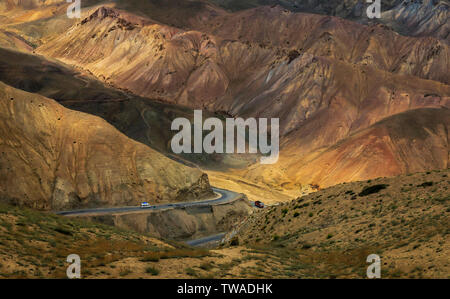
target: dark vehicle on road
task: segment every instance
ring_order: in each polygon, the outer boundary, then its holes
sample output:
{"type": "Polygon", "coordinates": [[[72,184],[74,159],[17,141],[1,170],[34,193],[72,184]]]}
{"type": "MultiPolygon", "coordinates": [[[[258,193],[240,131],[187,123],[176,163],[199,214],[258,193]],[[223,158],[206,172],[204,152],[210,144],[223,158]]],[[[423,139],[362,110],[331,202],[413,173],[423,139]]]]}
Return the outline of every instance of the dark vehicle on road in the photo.
{"type": "Polygon", "coordinates": [[[255,201],[255,207],[260,208],[264,208],[265,207],[264,203],[263,203],[260,201],[255,201]]]}

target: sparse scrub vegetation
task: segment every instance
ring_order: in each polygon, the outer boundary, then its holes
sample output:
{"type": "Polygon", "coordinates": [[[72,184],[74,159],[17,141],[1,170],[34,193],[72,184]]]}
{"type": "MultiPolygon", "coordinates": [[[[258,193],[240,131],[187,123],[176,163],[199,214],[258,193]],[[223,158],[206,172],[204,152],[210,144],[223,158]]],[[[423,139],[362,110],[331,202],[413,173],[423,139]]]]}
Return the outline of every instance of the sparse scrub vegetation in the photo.
{"type": "Polygon", "coordinates": [[[195,277],[197,276],[197,272],[193,269],[189,267],[190,268],[186,268],[185,271],[185,273],[190,276],[195,277]]]}
{"type": "Polygon", "coordinates": [[[168,260],[172,259],[189,258],[201,259],[210,255],[208,250],[185,247],[174,243],[170,245],[159,242],[154,243],[146,236],[131,231],[123,230],[111,226],[70,218],[66,218],[55,215],[7,205],[0,203],[0,224],[4,229],[0,231],[0,259],[9,260],[16,267],[1,271],[0,277],[17,278],[37,277],[62,278],[66,277],[67,256],[72,253],[76,253],[82,257],[82,277],[97,277],[101,275],[116,277],[128,278],[138,274],[131,265],[123,265],[119,262],[128,258],[135,258],[137,262],[152,262],[157,263],[162,259],[168,260]],[[13,258],[10,254],[5,255],[8,251],[17,253],[17,258],[13,258]],[[21,270],[30,267],[36,270],[32,272],[21,270]],[[105,272],[105,267],[110,270],[105,272]]]}
{"type": "Polygon", "coordinates": [[[157,269],[153,267],[147,267],[145,272],[148,274],[150,274],[154,276],[155,276],[159,275],[160,271],[157,269]]]}
{"type": "Polygon", "coordinates": [[[371,194],[377,193],[382,190],[387,188],[389,186],[386,184],[376,184],[378,185],[369,186],[364,188],[358,195],[361,196],[367,196],[371,194]]]}
{"type": "Polygon", "coordinates": [[[249,220],[254,220],[254,226],[250,226],[233,237],[230,242],[231,247],[223,246],[224,251],[234,251],[233,257],[224,262],[221,255],[202,249],[192,248],[175,243],[167,244],[163,247],[144,240],[142,235],[99,224],[16,208],[0,204],[0,255],[12,246],[19,249],[16,271],[5,272],[2,266],[1,277],[48,277],[63,278],[65,274],[67,251],[78,252],[83,258],[82,277],[108,277],[135,278],[143,275],[163,277],[172,271],[164,271],[166,264],[178,265],[178,277],[207,278],[323,278],[337,277],[363,278],[365,274],[367,255],[376,252],[381,255],[385,266],[383,274],[385,278],[424,277],[434,277],[448,270],[443,261],[447,257],[445,241],[450,233],[448,181],[435,179],[442,178],[442,173],[432,172],[430,178],[417,174],[393,179],[387,178],[375,180],[377,185],[367,187],[367,181],[344,184],[312,193],[292,202],[255,213],[249,220]],[[350,201],[353,190],[364,190],[378,185],[389,186],[388,192],[370,192],[362,200],[350,201]],[[415,264],[410,268],[404,261],[414,258],[415,264]],[[434,182],[432,188],[422,187],[423,182],[434,182]],[[129,263],[130,259],[140,267],[136,267],[129,263]],[[33,271],[24,271],[31,266],[33,271]],[[402,260],[396,256],[408,257],[402,260]]]}
{"type": "MultiPolygon", "coordinates": [[[[306,195],[290,203],[276,207],[270,213],[279,217],[266,218],[266,225],[271,228],[270,233],[271,237],[267,238],[267,232],[252,226],[245,228],[252,234],[252,240],[247,239],[245,231],[240,233],[240,237],[246,245],[271,255],[272,260],[278,259],[286,268],[280,272],[281,277],[349,277],[364,278],[366,266],[365,259],[369,253],[376,252],[381,255],[386,267],[395,264],[396,268],[385,271],[384,277],[403,278],[411,272],[407,259],[414,259],[416,264],[420,265],[420,277],[443,277],[439,274],[449,270],[442,244],[449,234],[450,219],[446,216],[450,209],[449,205],[448,180],[442,180],[443,175],[447,175],[450,170],[438,172],[412,174],[391,178],[382,178],[371,180],[377,184],[368,186],[369,181],[343,184],[306,195]],[[288,221],[279,221],[289,211],[294,211],[288,221]],[[307,221],[299,215],[305,215],[312,219],[307,221]],[[364,200],[354,200],[357,196],[364,197],[364,200]],[[292,251],[292,256],[288,258],[287,251],[292,251]],[[351,252],[357,256],[346,255],[351,252]],[[325,270],[315,271],[318,267],[325,270]],[[354,190],[361,190],[357,195],[354,190]],[[398,256],[407,257],[399,260],[398,256]]],[[[264,212],[260,217],[266,217],[264,212]]]]}

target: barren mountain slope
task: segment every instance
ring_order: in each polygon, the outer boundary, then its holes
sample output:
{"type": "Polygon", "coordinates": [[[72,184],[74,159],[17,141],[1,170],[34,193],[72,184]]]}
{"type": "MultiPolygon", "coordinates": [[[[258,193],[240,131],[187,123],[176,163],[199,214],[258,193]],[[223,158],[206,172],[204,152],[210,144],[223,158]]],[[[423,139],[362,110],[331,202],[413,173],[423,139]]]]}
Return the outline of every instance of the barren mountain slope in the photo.
{"type": "MultiPolygon", "coordinates": [[[[35,0],[23,1],[13,1],[9,0],[0,2],[0,46],[16,49],[26,52],[30,52],[43,43],[50,37],[64,33],[74,24],[80,20],[76,19],[67,17],[67,8],[71,4],[64,0],[42,1],[35,0]]],[[[89,14],[90,10],[95,9],[95,5],[105,2],[101,0],[83,0],[81,3],[81,15],[89,14]]]]}
{"type": "Polygon", "coordinates": [[[198,170],[185,167],[168,159],[151,149],[124,136],[103,120],[90,115],[66,109],[52,100],[37,95],[24,92],[0,83],[1,90],[0,161],[2,166],[0,174],[2,200],[35,208],[56,210],[86,207],[128,205],[136,205],[142,201],[156,202],[178,200],[186,200],[211,193],[207,177],[198,170]]]}
{"type": "Polygon", "coordinates": [[[287,53],[291,50],[300,53],[308,53],[318,56],[330,57],[353,64],[363,65],[367,64],[388,72],[404,74],[409,74],[423,78],[448,83],[447,71],[449,67],[449,44],[445,41],[430,37],[416,38],[402,36],[380,24],[367,26],[334,17],[300,13],[293,13],[278,6],[272,7],[263,6],[257,8],[219,16],[209,21],[193,25],[195,29],[228,39],[247,41],[266,47],[283,48],[287,53]]]}
{"type": "Polygon", "coordinates": [[[383,278],[393,277],[410,278],[448,278],[450,266],[448,259],[450,251],[449,225],[450,199],[448,191],[450,170],[426,172],[337,185],[283,204],[269,208],[253,214],[232,233],[238,238],[234,242],[264,252],[279,252],[278,256],[285,254],[292,257],[292,261],[297,260],[297,267],[289,269],[295,273],[312,273],[317,277],[321,273],[327,277],[365,277],[367,266],[366,260],[369,254],[379,254],[382,262],[381,269],[383,278]]]}
{"type": "MultiPolygon", "coordinates": [[[[449,93],[447,85],[424,81],[411,77],[406,78],[392,76],[373,60],[367,57],[356,64],[344,61],[332,56],[321,58],[323,53],[307,53],[292,52],[279,48],[269,48],[249,43],[234,42],[193,31],[186,32],[175,28],[151,23],[151,21],[132,16],[114,9],[102,8],[70,30],[68,34],[62,35],[39,48],[39,53],[58,58],[65,62],[81,66],[107,82],[146,97],[155,98],[195,108],[205,108],[215,111],[224,111],[232,115],[275,116],[282,118],[284,132],[294,129],[300,122],[314,114],[321,107],[327,105],[336,97],[342,96],[344,100],[357,105],[374,97],[385,97],[396,89],[413,97],[423,97],[423,92],[445,98],[449,93]],[[399,82],[399,86],[392,86],[391,81],[399,82]],[[405,85],[414,86],[405,90],[405,85]]],[[[415,51],[416,63],[409,62],[410,68],[404,68],[402,63],[381,63],[386,69],[397,68],[395,73],[406,74],[413,73],[417,76],[447,82],[448,47],[438,45],[438,50],[425,61],[420,56],[426,52],[415,51]]],[[[379,60],[395,60],[391,56],[402,52],[394,47],[390,50],[379,49],[384,53],[379,60]]],[[[328,52],[340,55],[347,52],[339,48],[328,52]]],[[[318,41],[316,51],[323,51],[325,46],[318,41]]],[[[402,51],[414,52],[410,46],[402,51]]],[[[338,31],[342,34],[347,34],[345,30],[338,31]]],[[[254,28],[264,26],[258,23],[254,28]]],[[[424,101],[434,100],[429,98],[424,101]]]]}
{"type": "MultiPolygon", "coordinates": [[[[280,167],[273,168],[264,176],[247,172],[246,176],[272,184],[274,180],[283,177],[276,185],[303,184],[312,180],[308,171],[306,176],[289,173],[292,179],[285,181],[283,173],[295,171],[327,148],[387,117],[409,110],[424,107],[448,107],[450,91],[448,84],[448,45],[432,38],[415,38],[403,37],[384,28],[360,26],[335,18],[286,12],[278,8],[263,7],[223,17],[223,23],[215,29],[212,25],[208,30],[222,36],[234,37],[242,33],[254,41],[245,43],[212,36],[195,31],[187,31],[154,23],[150,20],[104,6],[72,28],[70,32],[40,47],[39,52],[82,67],[108,82],[141,95],[187,106],[225,112],[230,115],[248,117],[279,117],[281,121],[282,146],[280,167]],[[288,38],[279,33],[281,27],[285,33],[298,37],[294,40],[299,45],[309,45],[305,51],[297,51],[279,46],[270,46],[255,44],[268,39],[281,46],[288,38]],[[299,32],[288,28],[305,28],[303,38],[298,38],[299,32]],[[433,78],[437,81],[424,80],[417,77],[433,78]],[[265,30],[272,35],[261,35],[265,30]]],[[[375,171],[355,174],[348,161],[344,159],[341,163],[351,168],[346,171],[352,175],[329,175],[326,185],[350,177],[354,179],[379,174],[375,171]]],[[[408,167],[397,167],[391,174],[408,171],[408,167]]],[[[445,160],[432,163],[433,167],[440,167],[445,160]]],[[[315,183],[322,182],[325,177],[314,177],[315,183]]],[[[314,172],[316,167],[309,165],[314,172]]]]}
{"type": "MultiPolygon", "coordinates": [[[[251,8],[264,5],[271,5],[269,6],[279,5],[292,11],[306,11],[321,14],[334,15],[342,17],[352,17],[361,12],[366,5],[365,1],[351,0],[275,0],[210,0],[210,1],[230,10],[234,11],[251,8]]],[[[403,0],[381,0],[383,8],[390,9],[402,1],[403,0]]]]}
{"type": "Polygon", "coordinates": [[[128,11],[138,15],[148,17],[163,24],[178,27],[178,28],[191,29],[191,24],[205,21],[208,18],[213,18],[219,15],[226,13],[224,9],[212,3],[212,1],[206,0],[144,0],[114,0],[114,6],[119,9],[128,11]]]}
{"type": "Polygon", "coordinates": [[[195,29],[197,25],[201,24],[208,20],[215,25],[220,25],[215,18],[229,14],[225,10],[234,12],[247,9],[253,9],[261,6],[282,8],[294,12],[312,13],[323,15],[336,16],[364,24],[375,23],[385,24],[401,34],[413,36],[431,36],[449,41],[449,0],[381,0],[381,19],[369,19],[366,12],[370,4],[360,0],[265,0],[168,0],[164,1],[152,0],[143,1],[137,0],[118,0],[113,3],[117,8],[125,9],[134,13],[147,16],[165,24],[187,29],[195,29]]]}
{"type": "Polygon", "coordinates": [[[256,7],[262,5],[281,5],[285,8],[297,12],[306,12],[337,16],[362,23],[375,22],[380,22],[388,25],[398,32],[403,34],[415,36],[432,36],[443,39],[449,40],[449,2],[445,0],[381,0],[381,10],[382,14],[380,19],[368,19],[366,12],[367,8],[370,4],[365,1],[355,0],[316,0],[312,1],[308,0],[285,0],[281,1],[275,0],[212,0],[210,1],[234,11],[243,9],[256,7]]]}
{"type": "Polygon", "coordinates": [[[381,18],[381,21],[400,33],[415,36],[433,36],[450,42],[450,24],[449,20],[450,16],[450,4],[448,0],[416,0],[412,1],[404,0],[391,10],[383,11],[381,18]]]}
{"type": "MultiPolygon", "coordinates": [[[[146,16],[164,24],[186,29],[200,29],[206,23],[220,27],[221,17],[230,15],[230,13],[221,8],[217,4],[227,9],[238,10],[245,8],[253,8],[262,5],[272,5],[272,8],[280,9],[280,5],[294,12],[318,13],[324,15],[338,16],[363,23],[382,23],[402,34],[416,36],[432,36],[448,41],[449,35],[449,1],[426,0],[420,1],[384,0],[382,6],[382,18],[369,20],[365,13],[368,4],[356,0],[340,1],[255,1],[239,1],[219,0],[215,1],[199,0],[176,0],[165,1],[149,0],[145,1],[137,0],[117,0],[113,1],[85,0],[82,2],[83,14],[96,5],[102,4],[126,10],[142,16],[146,16]]],[[[6,1],[0,4],[0,24],[13,24],[5,30],[19,35],[35,45],[40,45],[45,37],[65,30],[76,21],[65,16],[66,9],[69,4],[62,0],[49,1],[43,2],[31,0],[18,2],[6,1]]]]}
{"type": "MultiPolygon", "coordinates": [[[[177,132],[171,130],[172,121],[177,118],[182,117],[193,120],[193,109],[182,107],[176,105],[163,103],[134,95],[107,85],[97,79],[93,76],[72,68],[57,61],[47,59],[41,56],[0,48],[0,80],[13,87],[44,96],[55,100],[67,108],[99,116],[111,124],[128,137],[145,144],[158,151],[178,161],[180,157],[175,157],[170,147],[172,137],[177,132]]],[[[217,154],[206,155],[198,154],[187,154],[182,157],[189,166],[193,162],[198,165],[204,166],[208,168],[219,169],[230,167],[241,167],[247,165],[250,161],[254,162],[257,157],[249,155],[217,154]]],[[[204,111],[203,115],[205,119],[215,114],[204,111]]]]}
{"type": "MultiPolygon", "coordinates": [[[[254,56],[256,51],[259,55],[282,57],[289,56],[290,61],[305,53],[332,58],[352,64],[369,65],[388,72],[413,75],[422,78],[448,83],[447,71],[449,67],[449,45],[445,42],[431,38],[414,38],[401,36],[379,25],[365,26],[333,17],[307,14],[285,12],[279,7],[263,7],[230,14],[220,15],[209,21],[207,19],[192,25],[197,30],[215,35],[210,36],[196,32],[182,30],[162,25],[153,25],[151,20],[145,21],[120,10],[103,7],[74,27],[69,32],[56,38],[39,48],[39,52],[55,57],[67,59],[98,72],[105,71],[104,76],[114,78],[116,68],[127,60],[133,62],[127,69],[131,68],[142,62],[146,67],[159,68],[164,67],[171,76],[170,81],[177,79],[186,81],[186,72],[193,72],[193,66],[206,68],[216,76],[228,75],[226,79],[231,80],[229,72],[245,71],[248,64],[220,75],[220,65],[226,63],[229,55],[254,56]],[[237,47],[233,40],[239,40],[252,50],[230,49],[230,44],[237,47]],[[143,60],[142,53],[137,54],[137,49],[148,52],[147,59],[143,60]],[[105,49],[100,52],[95,49],[100,46],[105,49]],[[170,64],[168,58],[177,61],[170,64]],[[122,26],[120,22],[133,26],[122,26]],[[238,52],[229,54],[231,50],[238,52]],[[95,52],[93,57],[87,56],[95,52]]],[[[263,61],[266,67],[279,63],[270,56],[268,61],[263,61]]],[[[157,78],[147,76],[147,82],[157,78]]],[[[259,61],[254,62],[255,72],[259,61]]]]}
{"type": "Polygon", "coordinates": [[[47,1],[31,0],[16,1],[12,0],[5,0],[0,2],[0,13],[2,17],[0,19],[0,24],[6,24],[26,22],[32,21],[40,19],[49,18],[59,14],[65,13],[66,9],[69,4],[62,0],[49,0],[47,1]]]}
{"type": "MultiPolygon", "coordinates": [[[[364,26],[333,17],[288,12],[280,7],[263,7],[232,13],[215,9],[211,6],[191,2],[189,9],[201,7],[200,12],[187,20],[190,26],[201,31],[188,31],[162,24],[142,16],[133,15],[129,12],[103,6],[72,27],[66,34],[59,35],[37,49],[39,53],[56,58],[84,69],[113,86],[147,97],[194,108],[202,108],[232,116],[253,117],[280,117],[282,144],[280,164],[263,176],[251,170],[244,173],[249,178],[281,186],[291,186],[295,189],[313,180],[311,176],[318,169],[308,162],[335,144],[387,117],[409,110],[425,107],[448,107],[450,91],[448,84],[449,48],[446,42],[432,38],[414,38],[401,36],[382,26],[364,26]],[[305,164],[312,168],[298,173],[291,173],[305,164]],[[287,171],[291,179],[284,179],[287,171]]],[[[332,184],[345,178],[356,178],[377,175],[376,171],[356,171],[347,159],[339,159],[344,168],[325,178],[323,174],[314,174],[314,183],[332,184]]],[[[108,102],[108,112],[101,115],[120,128],[129,125],[130,118],[115,117],[118,107],[112,109],[108,102]]],[[[141,140],[148,139],[139,125],[129,136],[141,140]]],[[[167,17],[176,12],[181,14],[174,2],[168,2],[167,17]]],[[[413,168],[409,159],[406,167],[395,167],[395,173],[413,168]]],[[[153,13],[160,22],[165,15],[153,13]]],[[[130,1],[128,9],[140,7],[130,1]]],[[[431,163],[439,168],[443,161],[431,163]]],[[[412,148],[417,151],[429,149],[412,148]]],[[[398,155],[396,148],[392,153],[398,155]]],[[[258,164],[255,169],[261,170],[258,164]]]]}
{"type": "MultiPolygon", "coordinates": [[[[324,136],[332,135],[330,142],[313,146],[330,145],[357,129],[364,128],[387,116],[417,107],[446,105],[450,93],[448,85],[390,73],[379,70],[377,66],[365,62],[358,65],[343,62],[331,57],[314,56],[308,53],[291,54],[255,45],[229,41],[192,31],[186,32],[170,27],[158,25],[139,25],[146,20],[140,19],[127,21],[122,12],[107,8],[103,8],[73,28],[69,33],[39,48],[39,52],[85,68],[114,85],[128,89],[138,94],[196,108],[206,108],[213,111],[224,111],[234,116],[280,117],[283,135],[301,127],[306,120],[316,120],[322,122],[322,132],[324,136]],[[343,127],[336,133],[336,123],[343,127]],[[332,117],[323,121],[325,113],[332,117]]],[[[447,72],[439,72],[444,81],[448,80],[447,72]]],[[[435,67],[443,68],[436,61],[435,67]]]]}
{"type": "Polygon", "coordinates": [[[0,29],[0,46],[25,52],[29,52],[33,51],[33,45],[25,39],[23,38],[19,35],[18,34],[0,29]]]}
{"type": "Polygon", "coordinates": [[[310,183],[316,183],[322,186],[331,186],[337,183],[368,179],[378,177],[384,177],[436,169],[445,169],[449,167],[449,158],[450,146],[448,142],[450,137],[450,111],[447,107],[439,109],[421,109],[408,111],[382,120],[369,128],[355,134],[327,150],[318,157],[313,159],[299,171],[291,174],[295,177],[309,178],[310,183]]]}
{"type": "Polygon", "coordinates": [[[42,7],[51,6],[56,4],[60,4],[64,2],[63,0],[3,0],[1,4],[0,5],[0,11],[7,11],[15,9],[25,9],[25,10],[42,7]]]}
{"type": "Polygon", "coordinates": [[[308,184],[317,185],[322,188],[345,182],[356,181],[436,169],[445,169],[449,167],[449,152],[450,110],[446,108],[428,108],[407,111],[382,120],[366,129],[359,131],[327,148],[321,148],[315,151],[303,153],[301,146],[305,139],[295,135],[286,138],[286,142],[281,149],[282,154],[278,163],[270,167],[255,165],[245,171],[241,171],[241,175],[279,188],[281,186],[286,189],[306,188],[308,184]]]}

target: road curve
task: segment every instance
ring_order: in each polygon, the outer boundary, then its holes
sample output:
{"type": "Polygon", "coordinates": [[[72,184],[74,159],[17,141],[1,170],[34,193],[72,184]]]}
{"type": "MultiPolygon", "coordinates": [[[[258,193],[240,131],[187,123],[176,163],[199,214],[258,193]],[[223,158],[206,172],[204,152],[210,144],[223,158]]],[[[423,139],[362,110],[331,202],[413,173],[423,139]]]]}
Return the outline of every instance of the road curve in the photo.
{"type": "Polygon", "coordinates": [[[221,233],[213,235],[198,239],[193,240],[185,241],[186,244],[192,246],[199,246],[215,241],[219,241],[227,234],[225,233],[221,233]]]}
{"type": "Polygon", "coordinates": [[[218,188],[212,187],[212,190],[220,195],[219,198],[201,201],[187,202],[181,202],[158,205],[155,205],[149,208],[143,208],[134,206],[122,207],[107,208],[87,209],[67,211],[60,211],[54,213],[65,216],[79,216],[89,214],[105,214],[122,213],[144,211],[160,210],[174,208],[180,208],[202,206],[208,206],[210,205],[228,203],[234,201],[239,198],[240,198],[240,194],[229,190],[218,188]]]}

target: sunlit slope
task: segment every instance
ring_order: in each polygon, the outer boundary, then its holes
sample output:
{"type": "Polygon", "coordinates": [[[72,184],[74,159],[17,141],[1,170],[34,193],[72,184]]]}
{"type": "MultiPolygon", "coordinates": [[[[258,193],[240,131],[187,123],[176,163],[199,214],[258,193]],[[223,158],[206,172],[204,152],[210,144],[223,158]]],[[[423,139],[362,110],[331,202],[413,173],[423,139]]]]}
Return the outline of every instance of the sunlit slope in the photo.
{"type": "Polygon", "coordinates": [[[291,138],[283,147],[283,153],[278,164],[272,167],[267,167],[256,165],[241,175],[275,186],[282,186],[288,189],[302,188],[307,184],[317,185],[323,188],[346,182],[365,180],[380,177],[385,177],[436,169],[445,169],[449,167],[449,142],[450,110],[446,108],[427,108],[407,111],[382,120],[366,129],[359,131],[329,147],[320,149],[305,155],[299,155],[298,149],[302,139],[291,138]]]}
{"type": "Polygon", "coordinates": [[[1,113],[0,133],[1,161],[0,179],[2,183],[0,191],[2,200],[13,203],[40,209],[51,209],[55,210],[88,207],[128,205],[136,205],[143,201],[155,202],[193,199],[209,194],[210,190],[207,176],[198,170],[186,167],[172,161],[151,149],[124,136],[105,121],[97,117],[69,110],[50,99],[18,90],[1,83],[0,87],[1,113]]]}

